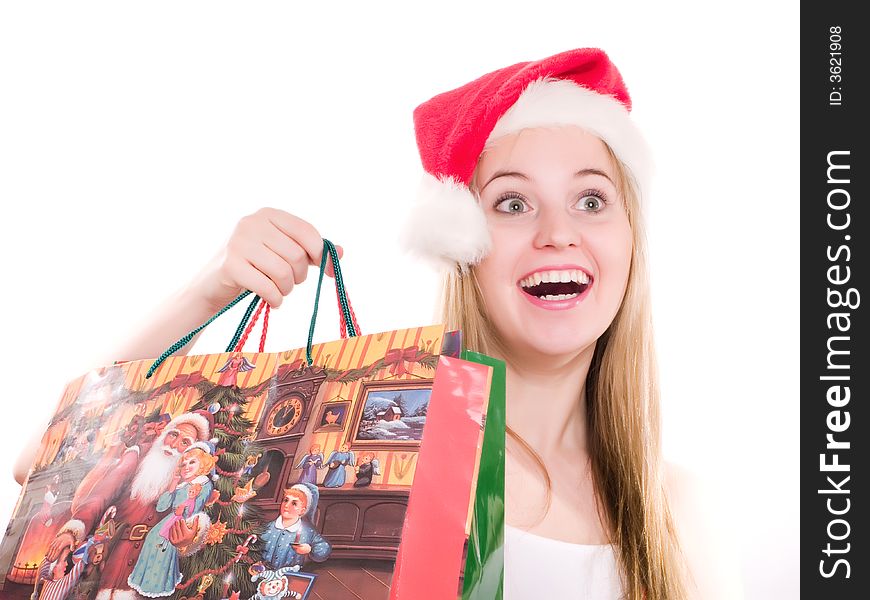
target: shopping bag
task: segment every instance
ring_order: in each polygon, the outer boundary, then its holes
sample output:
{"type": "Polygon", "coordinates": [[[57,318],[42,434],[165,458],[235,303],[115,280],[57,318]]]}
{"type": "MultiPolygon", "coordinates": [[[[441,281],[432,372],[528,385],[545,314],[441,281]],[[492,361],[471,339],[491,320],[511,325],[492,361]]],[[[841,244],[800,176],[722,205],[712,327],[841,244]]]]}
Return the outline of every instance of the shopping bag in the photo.
{"type": "Polygon", "coordinates": [[[462,600],[501,600],[503,595],[504,549],[504,515],[505,511],[504,492],[506,413],[506,368],[504,362],[476,352],[463,350],[461,355],[463,359],[491,366],[492,374],[484,437],[468,542],[467,558],[463,575],[462,600]]]}
{"type": "Polygon", "coordinates": [[[156,360],[127,362],[96,370],[71,382],[62,395],[16,505],[0,549],[0,598],[94,598],[114,591],[117,597],[221,599],[225,598],[434,599],[459,597],[468,536],[475,528],[475,501],[494,367],[457,358],[460,335],[435,325],[361,336],[346,297],[334,248],[327,242],[317,298],[328,254],[334,263],[343,339],[315,345],[309,340],[306,348],[270,353],[241,351],[263,303],[254,297],[225,353],[193,356],[171,356],[199,330],[192,332],[156,360]]]}

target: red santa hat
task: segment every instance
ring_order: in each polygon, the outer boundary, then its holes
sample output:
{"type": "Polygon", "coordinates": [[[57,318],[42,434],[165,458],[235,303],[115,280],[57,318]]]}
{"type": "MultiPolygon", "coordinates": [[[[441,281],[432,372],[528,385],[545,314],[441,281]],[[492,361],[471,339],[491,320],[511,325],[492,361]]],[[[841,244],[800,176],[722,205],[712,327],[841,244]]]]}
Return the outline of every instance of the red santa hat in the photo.
{"type": "Polygon", "coordinates": [[[488,144],[503,136],[528,128],[573,125],[581,127],[605,141],[627,169],[642,201],[648,189],[652,163],[647,144],[630,117],[631,100],[624,82],[616,67],[601,49],[583,48],[567,51],[541,60],[520,63],[494,71],[458,88],[438,95],[418,106],[413,113],[417,143],[425,172],[416,203],[403,235],[403,245],[412,252],[448,266],[475,264],[487,254],[491,244],[484,214],[469,184],[481,153],[488,144]]]}
{"type": "Polygon", "coordinates": [[[183,413],[172,419],[166,427],[166,431],[170,431],[177,428],[180,424],[189,424],[196,428],[198,440],[203,441],[210,440],[211,434],[214,428],[214,418],[212,414],[203,410],[198,410],[191,412],[183,413]]]}

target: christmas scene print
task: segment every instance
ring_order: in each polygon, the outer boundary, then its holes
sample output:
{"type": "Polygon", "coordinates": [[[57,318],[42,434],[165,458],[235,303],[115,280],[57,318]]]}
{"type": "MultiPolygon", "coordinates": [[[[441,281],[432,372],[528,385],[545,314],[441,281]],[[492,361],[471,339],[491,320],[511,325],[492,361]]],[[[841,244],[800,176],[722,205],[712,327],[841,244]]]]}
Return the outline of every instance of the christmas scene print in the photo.
{"type": "Polygon", "coordinates": [[[427,396],[437,357],[429,352],[440,345],[441,328],[432,326],[315,346],[315,364],[307,366],[303,349],[275,354],[230,354],[170,357],[150,380],[143,377],[151,362],[137,361],[95,371],[70,384],[58,406],[0,548],[0,597],[14,599],[170,598],[175,599],[326,598],[351,584],[360,598],[387,599],[417,457],[407,442],[419,444],[419,437],[359,440],[357,434],[373,384],[390,377],[379,398],[425,420],[427,396]],[[402,343],[402,365],[390,358],[389,344],[402,343]]]}
{"type": "Polygon", "coordinates": [[[425,384],[405,381],[387,381],[364,383],[363,390],[364,396],[361,402],[361,409],[355,429],[353,441],[358,443],[375,442],[407,442],[418,445],[422,439],[431,392],[431,381],[425,384]]]}

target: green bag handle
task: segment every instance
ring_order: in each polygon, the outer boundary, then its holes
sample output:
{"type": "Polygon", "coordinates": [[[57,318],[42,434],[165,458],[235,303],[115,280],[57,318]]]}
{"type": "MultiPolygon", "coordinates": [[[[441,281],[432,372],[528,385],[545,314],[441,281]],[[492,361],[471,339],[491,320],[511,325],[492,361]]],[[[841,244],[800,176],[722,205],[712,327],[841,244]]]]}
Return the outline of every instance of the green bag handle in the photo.
{"type": "MultiPolygon", "coordinates": [[[[348,299],[335,245],[331,241],[324,239],[324,248],[322,254],[317,289],[306,349],[307,362],[309,366],[313,363],[311,355],[314,329],[318,310],[319,298],[326,267],[327,255],[331,260],[334,272],[337,293],[343,326],[346,326],[348,336],[353,337],[359,335],[359,328],[348,299]]],[[[245,290],[223,308],[204,323],[184,336],[173,344],[156,359],[147,372],[145,378],[150,378],[160,365],[170,356],[188,344],[199,333],[219,317],[246,297],[253,293],[249,290],[245,290]]],[[[225,352],[232,352],[242,335],[260,299],[259,295],[254,295],[253,299],[249,304],[225,352]]]]}
{"type": "Polygon", "coordinates": [[[326,267],[327,254],[332,263],[342,320],[347,329],[348,337],[356,337],[359,333],[355,318],[349,304],[339,263],[337,250],[331,241],[324,239],[324,249],[322,256],[313,312],[311,319],[306,349],[306,359],[309,366],[313,364],[312,356],[313,338],[319,303],[319,298],[326,267]]]}

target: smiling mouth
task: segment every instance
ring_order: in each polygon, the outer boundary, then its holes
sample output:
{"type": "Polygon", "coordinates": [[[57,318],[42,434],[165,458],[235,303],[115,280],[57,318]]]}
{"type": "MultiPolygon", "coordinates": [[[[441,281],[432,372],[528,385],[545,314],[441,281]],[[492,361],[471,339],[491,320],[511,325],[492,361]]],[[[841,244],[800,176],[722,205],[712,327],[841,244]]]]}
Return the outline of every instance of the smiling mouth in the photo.
{"type": "Polygon", "coordinates": [[[519,285],[524,293],[546,301],[555,301],[568,300],[578,296],[591,286],[592,282],[591,276],[580,270],[552,270],[536,272],[520,280],[519,285]]]}

